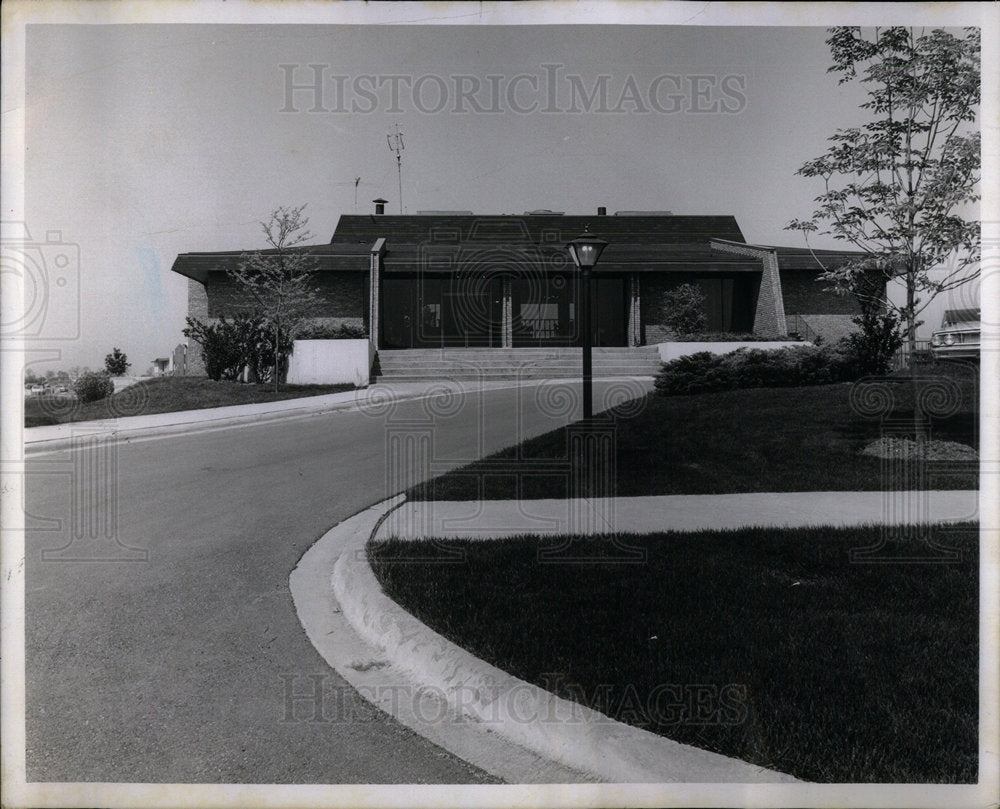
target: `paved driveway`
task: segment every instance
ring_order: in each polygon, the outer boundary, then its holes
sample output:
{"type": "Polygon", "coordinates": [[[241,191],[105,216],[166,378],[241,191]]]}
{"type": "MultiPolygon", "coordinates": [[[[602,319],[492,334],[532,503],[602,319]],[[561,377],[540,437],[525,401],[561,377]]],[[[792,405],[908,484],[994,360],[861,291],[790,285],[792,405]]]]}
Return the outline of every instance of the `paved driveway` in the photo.
{"type": "Polygon", "coordinates": [[[405,402],[375,414],[348,412],[107,446],[97,439],[90,449],[45,454],[32,460],[27,485],[28,536],[26,541],[27,773],[29,781],[318,783],[485,782],[489,777],[372,710],[318,656],[300,628],[288,591],[288,577],[302,553],[332,525],[407,484],[562,424],[573,415],[556,391],[527,388],[469,397],[405,402]],[[422,462],[421,446],[433,448],[433,464],[422,462]]]}

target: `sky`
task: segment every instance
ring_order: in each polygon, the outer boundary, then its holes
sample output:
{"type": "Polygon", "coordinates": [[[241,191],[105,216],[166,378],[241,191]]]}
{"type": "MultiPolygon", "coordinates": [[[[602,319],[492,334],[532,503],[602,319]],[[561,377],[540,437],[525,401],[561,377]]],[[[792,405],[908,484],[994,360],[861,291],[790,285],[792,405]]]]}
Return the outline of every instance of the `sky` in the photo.
{"type": "MultiPolygon", "coordinates": [[[[625,210],[669,210],[678,214],[733,214],[749,242],[802,246],[801,234],[783,229],[791,219],[809,216],[819,185],[794,174],[801,163],[822,153],[834,129],[864,122],[861,87],[836,83],[822,27],[630,25],[373,25],[49,24],[27,26],[25,53],[24,225],[29,229],[32,261],[68,254],[70,274],[50,290],[31,346],[52,348],[30,367],[37,372],[80,365],[99,367],[114,345],[125,351],[139,374],[182,340],[188,281],[169,270],[178,252],[263,248],[260,223],[275,207],[306,205],[314,243],[329,241],[339,215],[355,212],[355,177],[358,212],[370,212],[375,197],[388,199],[387,213],[400,211],[396,160],[385,138],[398,125],[403,134],[402,175],[404,212],[447,209],[495,215],[544,208],[571,213],[625,210]]],[[[813,247],[835,247],[839,243],[817,236],[813,247]]]]}

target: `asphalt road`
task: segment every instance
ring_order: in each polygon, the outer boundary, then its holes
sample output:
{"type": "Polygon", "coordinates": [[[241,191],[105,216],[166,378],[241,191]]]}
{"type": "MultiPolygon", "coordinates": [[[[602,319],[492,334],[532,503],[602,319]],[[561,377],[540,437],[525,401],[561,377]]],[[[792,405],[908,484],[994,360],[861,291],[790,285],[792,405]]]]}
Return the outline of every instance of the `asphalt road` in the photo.
{"type": "MultiPolygon", "coordinates": [[[[305,550],[335,523],[407,486],[570,420],[578,384],[398,403],[374,413],[346,412],[176,436],[46,454],[32,459],[27,480],[26,597],[27,775],[29,781],[225,783],[481,783],[492,779],[372,709],[320,659],[299,625],[288,589],[288,576],[305,550]]],[[[595,399],[607,395],[608,383],[597,382],[595,399]]]]}

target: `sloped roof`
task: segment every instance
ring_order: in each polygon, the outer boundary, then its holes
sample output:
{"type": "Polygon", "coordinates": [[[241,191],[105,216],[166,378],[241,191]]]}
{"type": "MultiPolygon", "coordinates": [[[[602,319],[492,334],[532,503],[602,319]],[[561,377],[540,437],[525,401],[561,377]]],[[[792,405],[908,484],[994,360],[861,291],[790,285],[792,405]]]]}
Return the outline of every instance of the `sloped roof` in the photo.
{"type": "MultiPolygon", "coordinates": [[[[574,268],[564,242],[553,243],[469,241],[452,244],[437,242],[420,244],[387,242],[381,265],[386,273],[424,271],[438,272],[517,271],[522,273],[567,271],[574,268]]],[[[749,257],[714,252],[707,241],[691,243],[636,243],[611,242],[603,253],[595,269],[597,273],[630,272],[681,271],[687,269],[711,272],[759,272],[761,267],[759,260],[749,257]]]]}
{"type": "Polygon", "coordinates": [[[357,242],[371,244],[377,237],[385,237],[390,247],[394,243],[513,241],[543,244],[550,243],[562,245],[581,234],[588,225],[592,235],[614,242],[626,242],[632,244],[663,244],[705,242],[714,237],[741,242],[746,241],[734,217],[729,215],[637,215],[633,216],[561,215],[539,215],[490,216],[472,215],[341,215],[330,244],[357,242]]]}
{"type": "Polygon", "coordinates": [[[784,247],[768,247],[776,252],[778,260],[779,270],[821,270],[825,267],[835,266],[870,255],[863,251],[839,250],[784,247]]]}

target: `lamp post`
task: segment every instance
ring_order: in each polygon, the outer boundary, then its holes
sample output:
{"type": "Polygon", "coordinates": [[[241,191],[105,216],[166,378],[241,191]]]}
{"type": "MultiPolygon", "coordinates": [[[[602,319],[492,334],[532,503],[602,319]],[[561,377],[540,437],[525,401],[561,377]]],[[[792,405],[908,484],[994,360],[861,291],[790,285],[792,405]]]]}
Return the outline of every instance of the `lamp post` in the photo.
{"type": "Polygon", "coordinates": [[[583,234],[567,244],[567,248],[574,263],[581,273],[579,313],[583,339],[583,415],[585,420],[589,420],[593,417],[591,324],[590,301],[590,274],[608,243],[590,233],[588,224],[583,234]]]}

